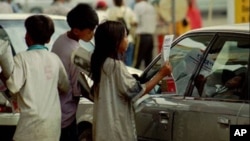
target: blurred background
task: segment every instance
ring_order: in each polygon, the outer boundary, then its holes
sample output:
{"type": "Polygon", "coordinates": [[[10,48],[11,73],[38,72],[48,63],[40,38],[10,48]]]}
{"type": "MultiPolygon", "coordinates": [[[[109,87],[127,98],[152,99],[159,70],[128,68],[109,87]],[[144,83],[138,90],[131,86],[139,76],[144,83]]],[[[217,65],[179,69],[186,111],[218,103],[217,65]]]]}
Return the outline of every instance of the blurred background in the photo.
{"type": "MultiPolygon", "coordinates": [[[[158,16],[157,20],[157,26],[155,34],[155,46],[154,54],[158,54],[160,50],[156,48],[161,48],[164,35],[169,34],[173,34],[177,37],[182,34],[189,30],[197,28],[218,25],[249,22],[250,20],[250,13],[249,15],[250,7],[249,0],[148,0],[155,8],[158,16]],[[181,23],[181,25],[190,25],[186,30],[184,26],[179,27],[178,23],[181,23]],[[182,31],[178,30],[182,29],[182,31]]],[[[66,15],[69,10],[79,3],[86,3],[90,5],[99,12],[97,8],[97,4],[102,1],[100,6],[106,6],[105,10],[113,6],[113,0],[0,0],[0,14],[8,12],[6,4],[11,5],[12,11],[14,13],[44,13],[51,14],[66,15]],[[56,10],[51,7],[56,7],[56,3],[60,3],[56,10]]],[[[125,5],[129,7],[133,10],[136,0],[124,0],[125,5]]],[[[133,28],[131,31],[133,34],[133,28]]]]}
{"type": "MultiPolygon", "coordinates": [[[[250,0],[192,0],[195,4],[195,5],[200,12],[202,16],[202,27],[207,26],[224,24],[228,24],[230,21],[230,12],[235,12],[233,11],[235,3],[247,3],[245,4],[249,12],[249,1],[250,0]]],[[[11,4],[13,8],[13,11],[17,13],[42,13],[44,9],[45,9],[52,5],[54,1],[55,0],[0,0],[1,2],[5,1],[11,4]]],[[[101,1],[99,0],[63,0],[68,7],[71,8],[77,4],[80,3],[87,3],[94,7],[96,6],[97,1],[101,1]]],[[[178,1],[188,1],[186,0],[147,0],[151,3],[156,6],[159,5],[160,1],[166,1],[167,5],[173,7],[174,4],[178,10],[178,1]],[[172,3],[175,2],[175,4],[172,3]]],[[[135,3],[135,0],[124,0],[126,5],[132,8],[132,10],[135,3]]],[[[108,7],[112,7],[113,5],[113,0],[102,0],[106,2],[108,7]]],[[[163,10],[163,12],[168,13],[172,11],[163,10]]],[[[0,12],[1,14],[1,9],[0,12]]]]}

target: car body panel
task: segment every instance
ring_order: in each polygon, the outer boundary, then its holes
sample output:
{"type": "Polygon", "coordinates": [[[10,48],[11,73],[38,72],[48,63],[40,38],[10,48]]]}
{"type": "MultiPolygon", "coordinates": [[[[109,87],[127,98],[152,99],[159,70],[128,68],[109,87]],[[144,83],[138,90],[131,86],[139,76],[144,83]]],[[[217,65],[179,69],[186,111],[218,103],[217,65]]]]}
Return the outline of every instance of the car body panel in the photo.
{"type": "Polygon", "coordinates": [[[193,98],[176,96],[167,96],[166,95],[151,96],[147,99],[144,100],[147,102],[142,102],[143,108],[136,114],[136,118],[137,132],[139,139],[144,140],[148,139],[159,140],[174,140],[178,141],[189,140],[225,140],[225,141],[229,140],[229,129],[230,125],[239,124],[243,124],[239,122],[239,118],[244,121],[244,124],[250,124],[249,119],[249,106],[245,103],[233,103],[217,101],[203,100],[197,100],[193,98]],[[206,129],[213,129],[211,131],[206,129]],[[216,135],[215,133],[213,130],[216,130],[216,135]],[[242,114],[239,112],[241,110],[242,114]],[[188,131],[192,130],[192,132],[188,131]]]}
{"type": "MultiPolygon", "coordinates": [[[[234,71],[241,67],[248,67],[249,63],[249,47],[250,43],[248,42],[250,34],[249,31],[249,24],[239,24],[235,25],[229,25],[204,28],[190,31],[177,38],[172,44],[172,47],[170,57],[170,61],[174,68],[181,58],[185,58],[185,55],[193,49],[198,50],[202,50],[203,54],[198,54],[197,58],[192,58],[197,61],[193,67],[188,69],[189,74],[188,74],[185,86],[180,87],[184,92],[177,91],[176,93],[165,94],[167,93],[160,93],[156,90],[149,94],[141,98],[135,103],[136,117],[136,126],[138,138],[141,141],[146,140],[163,141],[201,141],[199,140],[208,141],[214,140],[217,141],[228,141],[230,128],[231,125],[250,125],[249,103],[250,103],[249,99],[241,100],[215,98],[205,97],[197,95],[193,95],[194,91],[194,79],[198,74],[197,72],[207,69],[207,72],[214,71],[218,76],[221,72],[222,67],[227,67],[228,70],[234,71]],[[230,45],[231,50],[234,53],[230,56],[226,56],[222,54],[220,59],[228,59],[229,61],[233,60],[242,64],[221,64],[214,68],[206,69],[213,65],[213,61],[208,59],[206,54],[218,50],[222,47],[228,47],[224,45],[230,45]],[[241,44],[235,44],[235,41],[242,42],[241,44]],[[239,51],[236,47],[241,46],[239,51]],[[206,44],[201,44],[198,42],[203,42],[206,44]],[[200,65],[204,63],[206,65],[200,65]]],[[[141,81],[143,83],[152,78],[152,76],[160,69],[160,53],[140,75],[141,81]]],[[[245,94],[249,96],[249,88],[248,88],[245,94]]],[[[247,76],[247,83],[249,80],[249,76],[247,76]]],[[[191,63],[189,59],[189,65],[191,63]]]]}
{"type": "MultiPolygon", "coordinates": [[[[184,93],[179,93],[177,89],[177,95],[159,94],[150,95],[150,98],[141,101],[140,110],[136,115],[136,119],[137,131],[139,140],[150,140],[193,141],[198,141],[202,140],[204,141],[217,140],[228,141],[230,136],[229,135],[230,125],[250,125],[249,103],[250,103],[249,99],[242,100],[224,99],[219,99],[197,96],[192,96],[194,88],[194,78],[198,75],[195,73],[203,69],[202,63],[206,63],[206,55],[200,55],[194,68],[189,68],[189,76],[184,87],[180,87],[179,89],[184,89],[184,93]],[[165,113],[169,124],[162,124],[160,114],[165,113]],[[153,120],[158,116],[157,120],[153,120]],[[160,134],[155,133],[156,130],[160,134]]],[[[249,50],[250,46],[249,35],[250,37],[249,28],[249,24],[239,24],[237,25],[229,25],[204,28],[190,31],[176,39],[172,44],[173,48],[171,49],[170,60],[174,68],[175,68],[174,58],[179,55],[182,59],[185,54],[192,49],[188,47],[197,48],[204,51],[204,54],[209,53],[210,50],[222,47],[222,42],[229,40],[230,42],[236,40],[243,41],[244,46],[238,45],[244,47],[240,50],[233,50],[234,54],[230,56],[221,56],[221,59],[227,59],[234,58],[244,65],[234,65],[226,64],[227,69],[234,71],[240,67],[248,67],[249,63],[249,50]],[[201,41],[209,41],[205,47],[192,41],[188,40],[188,42],[181,42],[187,38],[194,39],[198,39],[201,41]],[[210,36],[213,38],[202,38],[210,36]],[[172,49],[174,48],[180,48],[180,50],[172,49]],[[247,62],[242,62],[243,60],[247,60],[247,62]]],[[[249,97],[249,87],[245,94],[249,97]]],[[[231,48],[233,48],[235,44],[231,44],[231,48]]],[[[215,67],[210,69],[220,69],[215,67]]],[[[175,61],[178,63],[179,59],[175,61]]],[[[249,82],[249,77],[247,74],[248,80],[249,82]]],[[[153,66],[153,63],[149,68],[153,66]]],[[[247,71],[249,75],[249,69],[247,71]]]]}
{"type": "MultiPolygon", "coordinates": [[[[0,14],[0,39],[3,40],[7,40],[10,42],[13,54],[14,55],[22,51],[26,51],[27,47],[24,37],[25,37],[25,32],[24,22],[27,17],[33,15],[31,14],[0,14]]],[[[1,136],[0,140],[12,140],[12,137],[19,119],[20,114],[19,113],[14,111],[13,108],[14,108],[12,104],[11,103],[11,99],[8,100],[8,98],[3,96],[4,95],[6,91],[5,90],[2,82],[0,82],[0,89],[1,87],[0,96],[0,106],[4,109],[8,109],[8,111],[4,110],[0,110],[0,132],[1,132],[3,136],[1,136]]],[[[54,22],[55,27],[55,31],[51,39],[50,43],[45,45],[46,46],[51,50],[52,46],[52,45],[55,40],[59,35],[65,33],[68,29],[69,31],[69,26],[67,25],[66,18],[65,16],[47,15],[47,16],[51,17],[54,22]]],[[[90,45],[90,44],[85,43],[83,47],[90,45]]],[[[1,68],[0,71],[1,73],[1,68]]]]}

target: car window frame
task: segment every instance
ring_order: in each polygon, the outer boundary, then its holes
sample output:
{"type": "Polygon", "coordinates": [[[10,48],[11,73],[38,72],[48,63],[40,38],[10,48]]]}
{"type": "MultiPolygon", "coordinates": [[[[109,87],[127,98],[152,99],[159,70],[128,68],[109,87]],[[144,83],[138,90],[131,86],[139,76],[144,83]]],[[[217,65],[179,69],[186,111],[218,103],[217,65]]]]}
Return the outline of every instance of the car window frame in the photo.
{"type": "MultiPolygon", "coordinates": [[[[245,38],[246,36],[250,36],[250,33],[245,33],[241,32],[232,34],[231,33],[223,32],[217,32],[215,35],[215,36],[211,42],[208,46],[206,50],[203,55],[201,62],[199,64],[195,69],[196,70],[192,77],[189,81],[189,83],[187,87],[185,92],[187,92],[185,95],[185,97],[193,97],[192,95],[194,87],[195,87],[194,82],[194,81],[200,73],[202,66],[202,65],[208,56],[208,55],[212,49],[220,49],[224,46],[216,46],[219,48],[213,48],[214,44],[215,46],[217,42],[222,36],[223,38],[227,37],[234,38],[232,37],[241,38],[245,38]]],[[[250,103],[250,95],[248,94],[248,99],[246,100],[240,100],[224,99],[206,98],[203,97],[197,98],[194,99],[203,99],[215,101],[235,102],[239,102],[239,103],[243,102],[246,103],[250,103]]],[[[250,56],[249,54],[248,61],[247,73],[250,74],[250,67],[249,69],[250,61],[250,56]]],[[[247,78],[249,79],[244,80],[248,82],[244,82],[248,84],[249,84],[250,80],[249,75],[247,75],[247,78]]],[[[248,93],[250,92],[250,88],[248,86],[247,90],[247,94],[248,93]]]]}

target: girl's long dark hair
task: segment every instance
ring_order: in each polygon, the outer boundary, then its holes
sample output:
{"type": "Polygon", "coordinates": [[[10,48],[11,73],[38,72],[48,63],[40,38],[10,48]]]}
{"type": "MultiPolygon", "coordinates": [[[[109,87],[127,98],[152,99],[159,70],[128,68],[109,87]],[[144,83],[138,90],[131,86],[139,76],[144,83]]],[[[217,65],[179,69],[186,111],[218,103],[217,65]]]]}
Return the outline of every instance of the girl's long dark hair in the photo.
{"type": "Polygon", "coordinates": [[[100,24],[97,28],[94,36],[95,42],[95,48],[93,53],[91,57],[91,69],[90,74],[94,83],[93,87],[97,86],[98,85],[100,81],[101,73],[102,68],[105,61],[108,57],[115,59],[119,59],[119,55],[120,55],[118,51],[120,43],[121,43],[125,35],[125,28],[122,23],[115,21],[107,21],[105,22],[100,24]]]}

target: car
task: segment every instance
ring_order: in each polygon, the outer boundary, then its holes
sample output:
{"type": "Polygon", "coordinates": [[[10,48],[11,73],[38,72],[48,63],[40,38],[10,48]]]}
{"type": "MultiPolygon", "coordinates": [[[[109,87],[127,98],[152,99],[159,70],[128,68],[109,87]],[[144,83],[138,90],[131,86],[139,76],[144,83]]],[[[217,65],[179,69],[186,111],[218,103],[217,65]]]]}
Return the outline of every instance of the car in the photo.
{"type": "MultiPolygon", "coordinates": [[[[11,47],[13,55],[15,55],[20,52],[25,51],[27,50],[27,46],[25,42],[25,33],[26,31],[24,26],[24,22],[27,17],[32,15],[34,14],[30,14],[18,13],[16,14],[0,14],[0,40],[6,40],[10,42],[11,47]]],[[[8,92],[0,79],[0,131],[1,135],[0,140],[7,141],[13,140],[12,139],[12,137],[14,133],[20,115],[17,108],[15,102],[14,104],[12,100],[10,97],[7,92],[8,92]]],[[[70,29],[66,21],[66,17],[64,16],[48,15],[47,16],[51,17],[54,23],[55,27],[55,31],[51,38],[50,42],[46,45],[50,51],[53,43],[59,35],[64,33],[65,32],[70,29]]],[[[88,49],[86,50],[94,49],[93,44],[89,42],[89,43],[81,41],[81,43],[82,47],[88,49]]],[[[1,69],[0,67],[0,71],[1,73],[1,69]]]]}
{"type": "MultiPolygon", "coordinates": [[[[136,127],[138,140],[143,141],[207,141],[230,141],[230,129],[237,125],[250,125],[250,89],[249,85],[250,77],[250,71],[249,67],[250,61],[250,56],[249,23],[245,24],[240,24],[226,25],[206,27],[189,31],[176,38],[172,43],[169,58],[171,64],[173,69],[172,76],[167,79],[163,79],[150,93],[137,100],[134,104],[134,108],[136,112],[136,127]],[[236,81],[241,83],[226,93],[218,90],[224,85],[229,85],[225,82],[240,74],[244,76],[236,81]],[[167,88],[171,86],[171,90],[167,88]],[[213,88],[214,92],[211,94],[213,88]]],[[[81,140],[88,140],[91,135],[92,122],[93,102],[88,101],[88,108],[84,110],[81,109],[86,101],[81,101],[77,113],[78,118],[77,122],[81,125],[79,131],[79,136],[81,140]]],[[[162,54],[159,54],[142,73],[135,77],[139,82],[144,83],[151,79],[160,69],[162,62],[162,54]]]]}
{"type": "MultiPolygon", "coordinates": [[[[9,41],[12,49],[13,55],[14,55],[19,52],[24,51],[28,48],[27,47],[24,39],[25,37],[25,32],[24,22],[26,18],[33,14],[0,14],[0,39],[9,41]]],[[[8,92],[1,81],[0,82],[0,131],[1,135],[0,140],[7,141],[13,140],[12,139],[12,137],[14,133],[20,115],[14,104],[12,100],[9,96],[7,92],[8,92]]],[[[51,51],[52,44],[59,35],[63,33],[70,28],[67,24],[66,19],[66,18],[62,16],[48,15],[49,16],[53,19],[55,26],[55,32],[53,35],[49,44],[45,44],[51,51]]]]}
{"type": "Polygon", "coordinates": [[[13,3],[14,3],[18,5],[21,10],[22,8],[22,12],[27,13],[42,13],[43,9],[50,6],[53,2],[53,0],[13,0],[12,4],[13,3]]]}
{"type": "MultiPolygon", "coordinates": [[[[15,55],[20,52],[27,50],[27,46],[25,42],[25,33],[26,31],[24,26],[24,22],[27,17],[34,14],[28,13],[17,13],[15,14],[0,14],[0,40],[9,41],[10,43],[13,55],[15,55]]],[[[18,110],[17,104],[12,99],[8,93],[8,91],[0,78],[0,132],[2,136],[0,138],[1,141],[8,141],[12,140],[13,135],[15,131],[17,123],[19,119],[20,114],[18,110]]],[[[55,31],[51,38],[50,42],[45,45],[51,52],[53,42],[57,39],[57,37],[70,29],[67,23],[65,16],[49,15],[45,14],[50,17],[51,17],[54,23],[55,27],[55,31]]],[[[78,121],[81,121],[81,115],[86,115],[85,109],[89,109],[88,103],[91,107],[93,103],[86,98],[82,97],[81,98],[79,106],[81,110],[81,114],[77,116],[78,121]],[[84,105],[84,107],[81,106],[84,105]]],[[[84,52],[90,55],[94,48],[93,39],[89,42],[80,41],[81,46],[80,51],[81,56],[84,52]]],[[[80,75],[79,81],[81,84],[83,92],[89,89],[85,86],[91,85],[91,81],[85,71],[85,75],[80,75]],[[88,80],[86,84],[86,80],[88,80]]],[[[130,67],[127,68],[135,74],[139,75],[143,71],[130,67]]],[[[81,128],[82,122],[77,125],[81,128]]],[[[0,71],[1,73],[1,66],[0,71]]],[[[83,74],[83,72],[80,73],[83,74]]],[[[89,60],[88,61],[89,64],[89,60]]],[[[86,67],[85,68],[86,71],[86,67]]]]}

